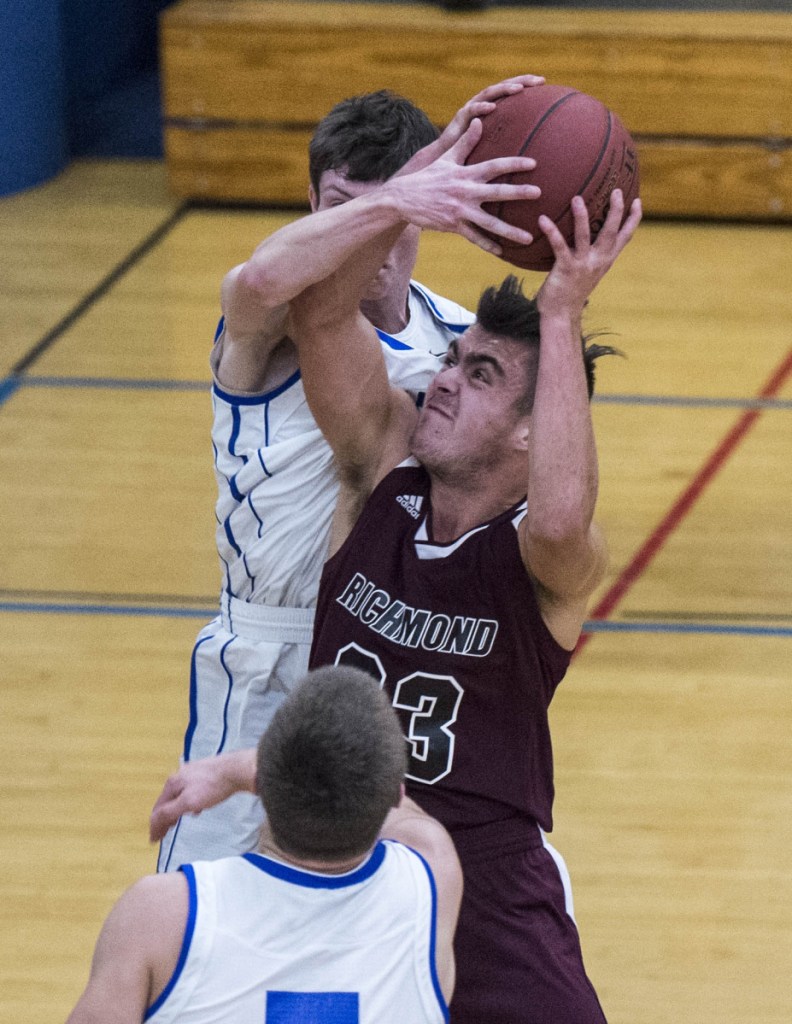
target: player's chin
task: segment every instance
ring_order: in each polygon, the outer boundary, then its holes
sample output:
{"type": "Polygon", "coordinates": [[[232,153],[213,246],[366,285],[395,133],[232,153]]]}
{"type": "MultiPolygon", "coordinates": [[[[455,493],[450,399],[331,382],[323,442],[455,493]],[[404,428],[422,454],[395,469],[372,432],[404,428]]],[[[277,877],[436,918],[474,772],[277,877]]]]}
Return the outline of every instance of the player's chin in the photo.
{"type": "Polygon", "coordinates": [[[428,423],[425,414],[417,424],[413,433],[410,445],[411,454],[429,470],[435,468],[442,460],[444,449],[443,441],[438,430],[438,423],[428,423]]]}
{"type": "Polygon", "coordinates": [[[383,266],[367,286],[363,296],[363,300],[374,301],[381,301],[389,295],[392,289],[392,276],[387,266],[383,266]]]}

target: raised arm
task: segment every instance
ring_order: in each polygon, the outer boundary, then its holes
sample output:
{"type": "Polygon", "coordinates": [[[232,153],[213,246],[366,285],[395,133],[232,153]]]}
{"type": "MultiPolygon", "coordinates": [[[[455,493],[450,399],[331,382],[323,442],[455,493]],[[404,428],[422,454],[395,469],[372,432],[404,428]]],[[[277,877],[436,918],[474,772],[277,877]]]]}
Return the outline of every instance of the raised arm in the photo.
{"type": "Polygon", "coordinates": [[[496,183],[492,180],[536,165],[530,158],[508,157],[466,167],[464,162],[480,138],[481,122],[476,118],[455,144],[425,168],[395,176],[373,192],[355,201],[363,217],[377,221],[381,231],[333,274],[307,289],[291,303],[290,334],[298,348],[304,386],[314,416],[333,449],[342,478],[364,497],[384,471],[394,466],[406,452],[416,412],[404,396],[390,388],[374,330],[359,311],[362,291],[383,263],[400,232],[409,224],[422,228],[457,233],[492,253],[500,250],[485,231],[528,245],[532,236],[484,211],[482,204],[535,199],[540,191],[534,186],[496,183]]]}
{"type": "Polygon", "coordinates": [[[573,200],[575,247],[567,246],[559,230],[545,217],[539,222],[555,253],[555,263],[537,295],[541,335],[539,365],[531,424],[527,514],[519,526],[523,561],[541,587],[540,601],[547,624],[563,647],[573,648],[585,615],[586,600],[603,576],[606,558],[604,539],[593,521],[598,485],[598,464],[581,345],[581,317],[589,296],[631,238],[641,219],[640,202],[636,199],[624,224],[620,227],[624,206],[620,190],[612,194],[608,216],[596,240],[592,244],[585,205],[579,196],[573,200]]]}
{"type": "Polygon", "coordinates": [[[453,991],[455,976],[453,941],[458,918],[463,886],[462,870],[450,835],[438,821],[425,813],[414,801],[404,795],[399,806],[391,811],[382,828],[381,836],[401,842],[415,850],[427,861],[434,877],[437,894],[437,925],[436,944],[439,979],[446,1001],[450,1000],[453,991]]]}
{"type": "MultiPolygon", "coordinates": [[[[225,333],[219,374],[226,387],[249,391],[259,390],[270,383],[270,360],[287,333],[288,302],[312,284],[323,279],[348,260],[359,249],[383,230],[384,224],[376,212],[362,207],[356,199],[325,210],[313,213],[287,225],[261,242],[248,260],[230,271],[222,283],[221,301],[225,324],[225,333]]],[[[294,368],[290,365],[281,375],[285,377],[294,368]]]]}
{"type": "MultiPolygon", "coordinates": [[[[292,351],[282,345],[286,332],[287,303],[312,284],[325,278],[345,262],[382,229],[382,223],[361,214],[353,199],[351,210],[344,201],[287,225],[260,243],[247,261],[233,268],[223,280],[221,298],[225,329],[218,373],[225,386],[245,391],[259,390],[273,383],[273,371],[285,379],[294,368],[292,351]]],[[[489,86],[470,99],[457,113],[438,139],[412,158],[409,165],[414,171],[426,166],[452,147],[466,131],[472,120],[493,111],[496,99],[542,83],[545,79],[534,75],[520,75],[489,86]]]]}

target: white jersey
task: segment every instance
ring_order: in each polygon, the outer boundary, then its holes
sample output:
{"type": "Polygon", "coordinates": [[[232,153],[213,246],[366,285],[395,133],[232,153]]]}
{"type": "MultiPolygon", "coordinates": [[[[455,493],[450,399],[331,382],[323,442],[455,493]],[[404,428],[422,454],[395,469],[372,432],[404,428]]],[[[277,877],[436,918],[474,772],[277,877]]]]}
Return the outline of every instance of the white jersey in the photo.
{"type": "Polygon", "coordinates": [[[189,914],[178,965],[168,985],[145,1017],[153,1024],[306,1024],[331,1021],[335,1024],[440,1024],[448,1019],[448,1010],[439,984],[435,962],[436,897],[433,878],[425,861],[409,848],[392,841],[380,841],[366,861],[352,872],[340,875],[316,874],[255,853],[183,866],[189,888],[189,914]]]}
{"type": "MultiPolygon", "coordinates": [[[[217,481],[217,545],[223,572],[220,615],[201,631],[194,646],[190,675],[190,719],[185,735],[183,759],[188,761],[256,745],[282,700],[307,671],[316,598],[338,492],[332,453],[311,415],[298,372],[278,388],[258,394],[231,394],[216,379],[213,388],[214,419],[212,433],[217,481]]],[[[409,294],[410,319],[405,329],[394,337],[378,330],[391,382],[418,395],[426,388],[451,340],[463,332],[475,318],[470,312],[413,282],[409,294]]],[[[157,870],[173,870],[190,861],[213,859],[253,849],[264,814],[256,796],[242,792],[197,816],[186,815],[172,828],[161,846],[157,870]]],[[[221,336],[212,357],[216,367],[222,344],[221,336]]]]}
{"type": "MultiPolygon", "coordinates": [[[[308,409],[299,370],[278,388],[259,394],[230,393],[216,379],[213,388],[214,421],[212,434],[218,490],[216,540],[224,577],[224,591],[235,599],[258,604],[299,608],[314,608],[338,493],[332,453],[308,409]]],[[[413,283],[409,295],[410,321],[405,329],[394,337],[378,330],[392,384],[418,394],[425,390],[452,338],[462,332],[474,318],[467,311],[413,283]]],[[[218,364],[220,339],[212,361],[218,364]]]]}

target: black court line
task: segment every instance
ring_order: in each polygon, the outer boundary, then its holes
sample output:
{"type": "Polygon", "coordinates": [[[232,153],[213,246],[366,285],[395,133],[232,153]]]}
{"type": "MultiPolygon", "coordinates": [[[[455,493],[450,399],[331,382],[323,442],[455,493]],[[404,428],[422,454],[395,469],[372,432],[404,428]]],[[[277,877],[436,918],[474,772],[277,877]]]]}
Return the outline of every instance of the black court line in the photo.
{"type": "Polygon", "coordinates": [[[7,375],[0,383],[0,405],[24,382],[24,375],[87,311],[109,292],[116,283],[169,233],[191,208],[191,203],[185,202],[135,247],[90,291],[21,358],[11,368],[7,375]]]}

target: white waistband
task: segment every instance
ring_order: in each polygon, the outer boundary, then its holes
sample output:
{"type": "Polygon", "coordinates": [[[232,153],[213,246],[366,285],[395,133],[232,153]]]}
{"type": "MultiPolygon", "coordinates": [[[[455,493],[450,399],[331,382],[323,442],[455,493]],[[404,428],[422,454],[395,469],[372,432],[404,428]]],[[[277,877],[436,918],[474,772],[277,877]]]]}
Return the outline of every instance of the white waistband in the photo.
{"type": "Polygon", "coordinates": [[[310,644],[312,639],[315,610],[310,609],[274,606],[250,603],[239,600],[223,592],[220,603],[220,615],[223,626],[227,631],[251,640],[280,643],[310,644]]]}

